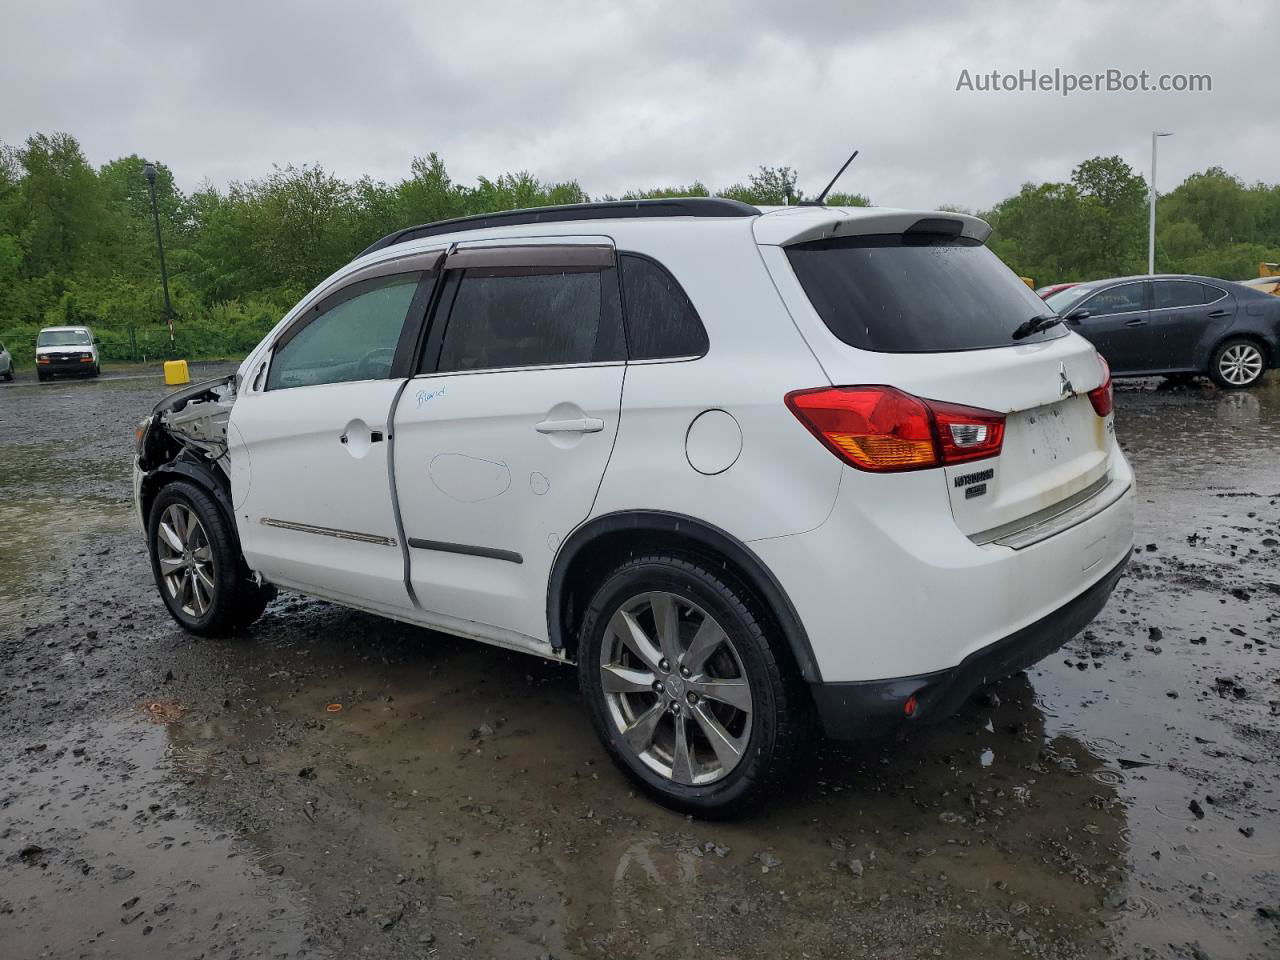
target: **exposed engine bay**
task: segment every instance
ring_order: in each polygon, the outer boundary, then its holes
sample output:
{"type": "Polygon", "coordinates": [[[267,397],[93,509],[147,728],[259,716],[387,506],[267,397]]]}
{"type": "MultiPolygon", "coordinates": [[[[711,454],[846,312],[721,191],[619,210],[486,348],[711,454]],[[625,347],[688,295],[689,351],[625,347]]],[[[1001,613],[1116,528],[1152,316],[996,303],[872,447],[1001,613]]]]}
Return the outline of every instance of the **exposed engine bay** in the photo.
{"type": "Polygon", "coordinates": [[[137,433],[137,448],[141,469],[149,470],[175,459],[185,450],[206,461],[216,464],[227,475],[227,427],[236,395],[236,375],[226,377],[194,384],[163,399],[139,425],[137,433]]]}

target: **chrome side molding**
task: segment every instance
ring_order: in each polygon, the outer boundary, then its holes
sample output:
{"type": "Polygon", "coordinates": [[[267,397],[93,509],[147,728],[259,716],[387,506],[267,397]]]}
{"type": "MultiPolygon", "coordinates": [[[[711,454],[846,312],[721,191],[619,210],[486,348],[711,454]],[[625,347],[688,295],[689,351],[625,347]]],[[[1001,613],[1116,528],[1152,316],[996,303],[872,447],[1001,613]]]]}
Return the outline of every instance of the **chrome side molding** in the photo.
{"type": "Polygon", "coordinates": [[[398,545],[396,538],[307,524],[299,523],[264,517],[259,520],[262,525],[283,529],[332,537],[340,539],[393,547],[398,545]]]}

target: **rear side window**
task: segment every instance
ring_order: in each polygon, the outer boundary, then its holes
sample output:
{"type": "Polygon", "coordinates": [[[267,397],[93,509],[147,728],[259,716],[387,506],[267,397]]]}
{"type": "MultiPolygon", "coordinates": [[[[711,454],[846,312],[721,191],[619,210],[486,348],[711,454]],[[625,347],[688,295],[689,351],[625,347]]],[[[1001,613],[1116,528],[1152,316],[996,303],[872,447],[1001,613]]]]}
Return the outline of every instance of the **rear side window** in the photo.
{"type": "Polygon", "coordinates": [[[1200,283],[1184,281],[1154,281],[1153,286],[1153,309],[1173,308],[1200,305],[1206,302],[1205,289],[1200,283]]]}
{"type": "Polygon", "coordinates": [[[1029,319],[1052,312],[994,253],[977,241],[927,234],[891,234],[819,240],[790,246],[786,251],[791,267],[817,313],[835,336],[849,345],[871,351],[898,353],[961,351],[1024,344],[1068,335],[1060,325],[1014,342],[1012,332],[1029,319]]]}
{"type": "Polygon", "coordinates": [[[387,378],[405,320],[423,273],[415,272],[380,277],[355,283],[313,308],[314,316],[285,334],[276,346],[267,378],[266,390],[387,378]]]}
{"type": "Polygon", "coordinates": [[[622,274],[629,357],[634,360],[696,357],[704,355],[708,349],[707,335],[697,314],[684,291],[666,269],[648,258],[632,254],[621,254],[619,258],[622,274]]]}
{"type": "Polygon", "coordinates": [[[443,372],[571,364],[624,359],[621,317],[613,268],[559,266],[555,267],[499,267],[466,269],[462,274],[444,332],[437,370],[443,372]]]}

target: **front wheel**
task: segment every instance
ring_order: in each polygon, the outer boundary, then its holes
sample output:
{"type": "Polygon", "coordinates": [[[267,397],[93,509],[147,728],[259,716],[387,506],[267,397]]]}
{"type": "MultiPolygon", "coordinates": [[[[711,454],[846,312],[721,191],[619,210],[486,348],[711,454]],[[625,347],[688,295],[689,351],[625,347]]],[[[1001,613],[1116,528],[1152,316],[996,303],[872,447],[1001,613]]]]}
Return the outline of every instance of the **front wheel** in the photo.
{"type": "Polygon", "coordinates": [[[755,599],[745,588],[692,560],[671,555],[636,558],[618,567],[597,590],[584,617],[579,653],[579,681],[600,739],[617,765],[649,795],[674,810],[708,817],[729,816],[780,786],[810,740],[812,710],[804,685],[789,661],[774,650],[755,599]]]}
{"type": "Polygon", "coordinates": [[[148,536],[154,579],[170,614],[186,630],[197,635],[222,635],[248,625],[259,617],[272,595],[270,588],[260,586],[249,579],[238,554],[229,524],[208,492],[187,481],[175,481],[160,489],[150,509],[148,536]]]}
{"type": "Polygon", "coordinates": [[[1228,389],[1246,388],[1256,385],[1262,378],[1266,369],[1266,357],[1261,347],[1254,341],[1243,338],[1232,338],[1219,345],[1213,356],[1210,367],[1210,375],[1218,386],[1228,389]]]}

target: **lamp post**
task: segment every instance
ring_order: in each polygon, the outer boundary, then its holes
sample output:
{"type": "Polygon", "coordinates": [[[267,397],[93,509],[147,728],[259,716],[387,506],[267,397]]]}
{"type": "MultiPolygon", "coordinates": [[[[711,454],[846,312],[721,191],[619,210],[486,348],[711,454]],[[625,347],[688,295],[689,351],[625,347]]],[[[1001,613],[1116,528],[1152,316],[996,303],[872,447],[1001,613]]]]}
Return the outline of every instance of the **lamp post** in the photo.
{"type": "Polygon", "coordinates": [[[1148,275],[1154,275],[1155,245],[1156,203],[1157,197],[1156,184],[1157,141],[1159,137],[1172,136],[1171,132],[1152,131],[1152,140],[1151,178],[1149,188],[1149,238],[1148,275]]]}
{"type": "Polygon", "coordinates": [[[148,185],[158,250],[164,301],[164,311],[169,333],[171,345],[171,353],[176,356],[176,348],[173,318],[173,311],[170,298],[168,282],[155,188],[157,173],[154,163],[148,162],[144,165],[143,173],[148,185]]]}

